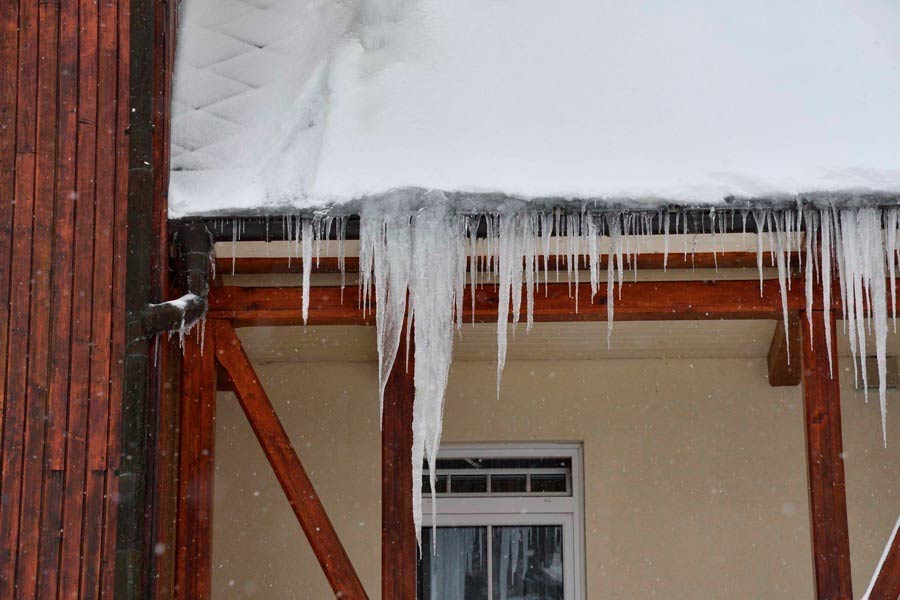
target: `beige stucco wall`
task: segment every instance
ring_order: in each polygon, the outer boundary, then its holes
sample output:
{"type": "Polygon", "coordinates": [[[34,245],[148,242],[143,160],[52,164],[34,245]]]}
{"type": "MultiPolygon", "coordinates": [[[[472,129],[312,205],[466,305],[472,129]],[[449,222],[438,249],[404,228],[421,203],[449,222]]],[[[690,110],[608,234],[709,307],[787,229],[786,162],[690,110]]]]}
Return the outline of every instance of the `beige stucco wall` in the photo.
{"type": "MultiPolygon", "coordinates": [[[[767,385],[765,359],[624,359],[599,361],[513,361],[506,366],[501,399],[495,397],[495,364],[487,362],[455,363],[447,399],[444,439],[450,441],[577,441],[585,443],[586,585],[589,598],[804,598],[812,596],[812,586],[801,395],[799,388],[772,388],[767,385]]],[[[380,442],[375,363],[274,363],[257,369],[372,599],[379,597],[380,559],[380,442]]],[[[232,394],[219,394],[217,433],[214,532],[214,589],[217,598],[329,598],[333,596],[232,394]]],[[[882,448],[877,399],[865,405],[844,371],[844,432],[855,595],[862,593],[900,509],[900,415],[896,409],[890,419],[889,449],[882,448]]],[[[890,392],[895,407],[900,393],[890,392]]]]}

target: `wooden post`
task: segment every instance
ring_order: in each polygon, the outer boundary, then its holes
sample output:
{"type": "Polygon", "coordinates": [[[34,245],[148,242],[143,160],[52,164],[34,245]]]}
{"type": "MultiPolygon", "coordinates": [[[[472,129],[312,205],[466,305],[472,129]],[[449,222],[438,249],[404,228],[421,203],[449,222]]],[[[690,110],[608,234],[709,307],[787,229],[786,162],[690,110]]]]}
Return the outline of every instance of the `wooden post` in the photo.
{"type": "Polygon", "coordinates": [[[200,331],[196,328],[193,333],[185,337],[181,395],[182,401],[179,464],[178,501],[176,533],[175,597],[179,599],[204,600],[211,598],[212,515],[213,501],[216,379],[214,337],[208,333],[201,349],[200,331]]]}
{"type": "Polygon", "coordinates": [[[235,393],[254,432],[329,582],[337,597],[343,600],[366,600],[367,595],[290,441],[234,330],[229,322],[210,322],[216,341],[216,358],[230,376],[235,393]]]}
{"type": "Polygon", "coordinates": [[[403,330],[399,350],[385,389],[382,422],[382,599],[414,599],[416,595],[416,579],[417,551],[414,525],[412,515],[412,427],[414,392],[414,365],[412,348],[407,349],[405,329],[403,330]]]}
{"type": "Polygon", "coordinates": [[[831,359],[832,369],[829,363],[823,311],[813,310],[812,315],[812,327],[808,326],[806,313],[801,313],[803,328],[803,350],[802,359],[810,512],[816,597],[820,599],[852,599],[848,529],[842,444],[840,402],[834,312],[831,313],[831,359]]]}

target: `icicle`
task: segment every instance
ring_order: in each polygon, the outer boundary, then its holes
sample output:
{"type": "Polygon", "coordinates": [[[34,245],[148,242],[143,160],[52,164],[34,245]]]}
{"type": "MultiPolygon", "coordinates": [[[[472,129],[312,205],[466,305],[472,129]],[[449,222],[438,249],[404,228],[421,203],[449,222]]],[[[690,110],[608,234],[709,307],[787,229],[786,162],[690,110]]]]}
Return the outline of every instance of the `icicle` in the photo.
{"type": "MultiPolygon", "coordinates": [[[[667,271],[667,263],[670,249],[669,228],[669,221],[670,215],[669,211],[665,211],[662,218],[663,222],[662,226],[664,239],[664,251],[663,268],[664,272],[667,271]]],[[[677,220],[677,212],[676,214],[676,222],[677,220]]]]}
{"type": "MultiPolygon", "coordinates": [[[[586,264],[590,274],[591,299],[599,293],[603,251],[608,251],[606,296],[608,327],[607,343],[611,345],[616,281],[622,294],[626,261],[636,273],[639,247],[632,235],[646,235],[657,229],[664,237],[664,268],[667,264],[672,213],[665,210],[655,215],[599,210],[586,204],[580,212],[551,212],[454,215],[442,194],[434,194],[434,203],[428,194],[417,199],[425,204],[413,213],[403,210],[362,212],[360,227],[360,303],[365,311],[375,302],[380,395],[397,357],[404,322],[407,335],[415,328],[415,387],[413,461],[414,506],[417,531],[421,528],[421,488],[423,463],[427,462],[433,491],[436,487],[432,467],[439,445],[443,405],[451,359],[454,326],[460,330],[466,281],[474,288],[490,279],[498,293],[497,336],[497,393],[499,398],[508,345],[509,328],[519,321],[524,294],[528,327],[533,322],[534,290],[539,287],[542,256],[545,294],[549,291],[549,262],[554,245],[558,280],[559,263],[565,260],[568,287],[577,311],[579,272],[586,264]],[[487,238],[476,239],[483,219],[487,238]]],[[[895,279],[898,254],[897,232],[900,228],[900,212],[896,209],[817,209],[800,206],[782,210],[753,210],[760,289],[764,292],[763,265],[766,242],[778,274],[784,324],[787,329],[792,252],[804,271],[808,315],[812,314],[816,272],[821,277],[826,339],[832,373],[831,307],[832,275],[836,263],[855,368],[865,360],[867,313],[871,316],[878,363],[882,419],[886,415],[885,394],[887,303],[886,279],[895,279]]],[[[733,223],[737,214],[681,210],[674,212],[674,231],[685,235],[685,255],[689,230],[713,235],[713,255],[718,254],[719,233],[724,234],[729,214],[733,223]]],[[[308,271],[313,249],[310,245],[323,221],[304,219],[296,238],[302,240],[304,261],[304,300],[308,298],[308,271]]],[[[751,211],[740,211],[744,232],[751,211]]],[[[338,220],[336,237],[341,241],[343,224],[338,220]]],[[[343,264],[343,249],[339,249],[339,264],[343,264]]],[[[325,237],[332,221],[325,220],[325,237]]]]}
{"type": "Polygon", "coordinates": [[[536,221],[532,215],[527,215],[523,218],[524,248],[525,289],[526,293],[526,333],[530,332],[533,326],[534,318],[534,297],[536,262],[536,221]]]}
{"type": "Polygon", "coordinates": [[[861,249],[857,237],[858,232],[857,213],[851,209],[843,209],[838,212],[840,216],[843,252],[844,275],[847,298],[847,316],[851,350],[854,364],[854,379],[858,382],[861,375],[865,398],[868,399],[868,392],[867,371],[865,361],[866,334],[865,329],[865,315],[863,281],[861,270],[863,260],[859,253],[861,249]]]}
{"type": "Polygon", "coordinates": [[[812,211],[809,211],[809,216],[807,218],[807,229],[805,237],[805,247],[807,268],[804,272],[805,280],[806,314],[807,312],[808,329],[811,336],[813,323],[812,318],[813,315],[812,308],[814,297],[814,290],[813,286],[814,282],[814,275],[812,266],[814,263],[814,248],[813,241],[816,236],[816,230],[812,216],[812,211]]]}
{"type": "MultiPolygon", "coordinates": [[[[882,421],[883,442],[887,445],[886,428],[886,383],[887,301],[887,291],[885,287],[885,249],[882,228],[881,212],[875,208],[863,208],[856,211],[857,242],[862,249],[861,261],[850,265],[856,285],[856,289],[865,288],[869,297],[868,308],[874,327],[874,332],[879,383],[879,399],[882,421]]],[[[866,379],[865,352],[865,337],[859,336],[859,356],[863,362],[862,367],[864,384],[866,379]]],[[[859,323],[865,316],[863,305],[858,304],[856,308],[856,318],[859,323]]]]}
{"type": "Polygon", "coordinates": [[[466,283],[466,275],[467,263],[466,259],[467,243],[467,221],[463,218],[459,218],[455,220],[455,248],[454,257],[456,257],[456,271],[454,295],[455,299],[455,321],[457,330],[461,330],[463,322],[464,294],[466,283]]]}
{"type": "MultiPolygon", "coordinates": [[[[611,338],[613,326],[614,314],[614,303],[615,263],[617,259],[621,261],[621,249],[620,220],[616,214],[608,215],[606,220],[608,233],[610,240],[610,249],[607,264],[607,296],[606,300],[607,304],[607,341],[608,347],[611,347],[611,338]]],[[[621,270],[621,263],[619,267],[621,270]]]]}
{"type": "MultiPolygon", "coordinates": [[[[288,242],[288,249],[291,246],[293,230],[293,217],[294,216],[290,215],[285,216],[285,221],[283,225],[285,234],[284,236],[285,240],[284,241],[288,242]]],[[[292,259],[292,255],[290,251],[288,251],[287,256],[287,260],[288,268],[290,269],[292,259]]]]}
{"type": "Polygon", "coordinates": [[[757,232],[756,241],[756,253],[760,292],[761,297],[763,293],[763,284],[764,280],[763,275],[763,231],[765,227],[766,217],[766,213],[762,211],[754,211],[753,214],[757,232]]]}
{"type": "Polygon", "coordinates": [[[510,306],[511,300],[510,295],[516,269],[514,253],[515,241],[515,219],[507,215],[501,215],[498,244],[499,282],[498,327],[497,331],[498,343],[497,382],[497,397],[500,398],[500,389],[503,369],[505,365],[507,346],[507,337],[510,306]]]}
{"type": "Polygon", "coordinates": [[[238,235],[238,220],[234,218],[232,225],[232,242],[231,246],[232,262],[232,276],[235,275],[236,264],[236,260],[238,235]]]}
{"type": "Polygon", "coordinates": [[[310,287],[312,264],[312,222],[308,219],[304,219],[302,226],[302,246],[303,250],[302,263],[303,268],[302,293],[302,315],[305,326],[308,319],[310,287]]]}
{"type": "Polygon", "coordinates": [[[890,286],[893,327],[895,334],[897,330],[897,322],[896,307],[897,303],[896,292],[896,286],[893,284],[896,280],[897,239],[898,217],[898,211],[897,207],[890,207],[885,214],[884,224],[886,231],[886,246],[885,253],[888,265],[890,286]]]}
{"type": "Polygon", "coordinates": [[[346,219],[343,217],[338,217],[336,224],[337,248],[338,267],[340,272],[340,298],[341,304],[343,304],[344,292],[346,285],[346,252],[345,248],[346,230],[346,219]]]}
{"type": "MultiPolygon", "coordinates": [[[[787,299],[787,291],[790,286],[786,263],[789,259],[789,248],[785,250],[785,246],[789,237],[781,227],[778,215],[773,215],[773,219],[775,231],[775,258],[777,266],[782,307],[784,330],[785,332],[789,331],[789,319],[787,299]]],[[[787,355],[787,364],[790,365],[790,355],[789,336],[785,335],[785,340],[787,355]]]]}
{"type": "Polygon", "coordinates": [[[834,373],[831,324],[831,307],[832,295],[831,291],[832,277],[832,241],[831,226],[832,222],[830,212],[826,209],[819,213],[820,224],[821,251],[821,270],[823,310],[825,333],[829,364],[829,372],[832,377],[834,373]]]}
{"type": "Polygon", "coordinates": [[[428,461],[432,495],[432,510],[437,511],[434,497],[436,485],[434,468],[441,437],[443,408],[452,355],[454,298],[459,256],[458,230],[444,208],[439,205],[421,210],[415,218],[411,276],[409,282],[410,301],[415,314],[415,399],[413,411],[413,506],[417,538],[421,545],[421,470],[424,457],[428,461]]]}

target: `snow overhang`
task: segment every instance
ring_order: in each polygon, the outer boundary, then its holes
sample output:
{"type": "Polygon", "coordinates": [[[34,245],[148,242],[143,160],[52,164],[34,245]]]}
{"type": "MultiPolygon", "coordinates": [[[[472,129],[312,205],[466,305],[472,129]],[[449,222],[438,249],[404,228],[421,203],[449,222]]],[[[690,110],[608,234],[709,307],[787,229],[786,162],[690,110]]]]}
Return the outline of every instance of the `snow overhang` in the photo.
{"type": "Polygon", "coordinates": [[[790,3],[688,2],[577,0],[549,3],[542,0],[399,0],[394,2],[297,0],[282,2],[183,0],[173,102],[169,217],[334,213],[351,214],[382,204],[414,205],[426,190],[439,190],[459,212],[519,211],[551,207],[655,210],[670,206],[704,208],[898,204],[900,197],[900,8],[891,1],[800,0],[790,3]]]}

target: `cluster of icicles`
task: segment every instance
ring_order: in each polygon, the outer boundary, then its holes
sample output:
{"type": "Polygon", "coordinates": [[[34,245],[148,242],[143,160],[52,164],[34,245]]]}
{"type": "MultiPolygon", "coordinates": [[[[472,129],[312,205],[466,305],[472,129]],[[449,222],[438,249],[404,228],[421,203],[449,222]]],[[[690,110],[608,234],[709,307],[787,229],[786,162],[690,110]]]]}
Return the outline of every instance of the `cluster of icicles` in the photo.
{"type": "MultiPolygon", "coordinates": [[[[423,459],[433,466],[440,443],[443,407],[452,355],[454,330],[462,328],[465,285],[499,287],[497,384],[498,392],[505,359],[509,321],[514,328],[524,312],[527,331],[533,324],[534,295],[561,274],[547,272],[551,255],[564,265],[575,311],[600,291],[602,255],[608,255],[605,280],[609,331],[613,329],[616,282],[619,295],[626,270],[638,268],[635,236],[663,234],[666,258],[669,254],[669,232],[688,233],[688,218],[696,220],[697,211],[616,211],[585,208],[577,212],[560,211],[459,214],[446,203],[438,202],[411,210],[365,210],[360,215],[360,300],[362,310],[375,309],[381,396],[398,352],[403,331],[414,334],[413,502],[416,530],[420,532],[423,459]],[[591,298],[577,298],[579,269],[588,270],[591,298]]],[[[755,230],[761,291],[764,266],[777,268],[785,322],[789,319],[785,293],[793,283],[789,273],[792,254],[804,274],[809,316],[817,281],[821,290],[829,358],[832,363],[830,306],[833,276],[837,274],[844,322],[853,356],[854,374],[866,384],[867,340],[873,337],[877,359],[883,433],[886,444],[886,346],[888,330],[888,302],[896,328],[896,292],[893,283],[897,272],[900,208],[866,208],[800,207],[774,210],[709,210],[701,220],[707,233],[715,237],[728,231],[755,230]],[[764,249],[770,249],[772,265],[764,265],[764,249]]],[[[303,315],[307,317],[311,268],[319,254],[322,240],[337,239],[342,266],[346,221],[341,217],[286,218],[285,229],[303,260],[303,315]]],[[[435,487],[433,468],[429,469],[432,491],[435,487]]],[[[240,239],[235,221],[234,240],[240,239]]]]}

